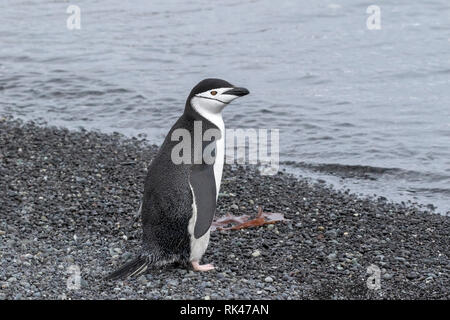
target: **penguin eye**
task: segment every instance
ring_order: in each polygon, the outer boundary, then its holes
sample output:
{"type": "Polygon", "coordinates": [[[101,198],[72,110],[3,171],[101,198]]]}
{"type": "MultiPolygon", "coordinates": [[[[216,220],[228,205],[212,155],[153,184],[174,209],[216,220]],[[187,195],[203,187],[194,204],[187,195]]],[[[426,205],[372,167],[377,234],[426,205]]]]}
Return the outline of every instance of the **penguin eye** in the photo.
{"type": "Polygon", "coordinates": [[[210,91],[211,95],[215,96],[217,93],[217,91],[211,91],[211,93],[210,91]]]}

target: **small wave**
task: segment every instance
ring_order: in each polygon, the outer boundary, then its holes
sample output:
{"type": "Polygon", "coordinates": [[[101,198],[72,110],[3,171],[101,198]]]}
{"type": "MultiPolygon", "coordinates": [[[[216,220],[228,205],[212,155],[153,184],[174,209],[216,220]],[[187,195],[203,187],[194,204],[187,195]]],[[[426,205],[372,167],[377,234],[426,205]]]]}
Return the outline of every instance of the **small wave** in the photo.
{"type": "Polygon", "coordinates": [[[341,123],[337,123],[332,126],[337,127],[346,128],[350,128],[357,127],[353,124],[348,122],[339,122],[341,123]]]}
{"type": "Polygon", "coordinates": [[[443,195],[449,197],[450,197],[450,189],[446,188],[410,188],[406,191],[413,193],[420,193],[433,195],[433,196],[437,194],[443,195]]]}
{"type": "Polygon", "coordinates": [[[264,108],[265,109],[261,109],[260,113],[267,114],[273,114],[274,112],[274,111],[264,108]]]}
{"type": "Polygon", "coordinates": [[[20,55],[16,56],[0,56],[0,59],[4,61],[8,61],[21,63],[26,62],[32,62],[33,60],[30,56],[20,55]]]}
{"type": "Polygon", "coordinates": [[[114,89],[110,89],[106,90],[106,93],[129,93],[133,91],[123,88],[112,88],[114,89]]]}
{"type": "Polygon", "coordinates": [[[318,172],[342,177],[343,178],[354,178],[374,180],[376,179],[376,176],[380,176],[386,174],[396,174],[405,170],[397,168],[389,168],[377,167],[361,165],[346,165],[333,163],[329,164],[318,164],[301,162],[289,161],[285,161],[280,164],[287,165],[293,167],[308,169],[318,172]]]}
{"type": "Polygon", "coordinates": [[[310,141],[321,141],[334,140],[334,138],[330,136],[317,136],[313,137],[309,137],[305,140],[310,141]]]}
{"type": "Polygon", "coordinates": [[[337,102],[336,105],[348,105],[352,103],[348,101],[339,101],[341,102],[337,102]]]}
{"type": "Polygon", "coordinates": [[[279,163],[281,164],[295,168],[305,169],[320,173],[339,177],[345,179],[349,178],[353,179],[368,180],[377,180],[382,177],[389,179],[406,180],[404,181],[415,182],[419,181],[426,182],[434,182],[450,180],[450,176],[444,176],[444,175],[427,172],[420,172],[412,170],[408,170],[399,168],[392,168],[363,165],[349,165],[334,163],[312,163],[289,161],[284,161],[279,163]]]}
{"type": "Polygon", "coordinates": [[[446,74],[444,75],[450,74],[450,69],[446,69],[444,70],[440,70],[433,72],[436,74],[446,74]]]}

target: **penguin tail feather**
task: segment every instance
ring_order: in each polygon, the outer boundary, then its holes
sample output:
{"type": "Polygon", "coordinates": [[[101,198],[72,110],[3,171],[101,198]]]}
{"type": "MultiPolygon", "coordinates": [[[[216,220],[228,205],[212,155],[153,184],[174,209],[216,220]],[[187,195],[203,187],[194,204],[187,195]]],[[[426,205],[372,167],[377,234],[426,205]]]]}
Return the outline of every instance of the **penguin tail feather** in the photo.
{"type": "Polygon", "coordinates": [[[135,277],[144,273],[152,262],[149,256],[141,255],[133,260],[127,263],[117,270],[113,272],[104,278],[106,280],[112,280],[125,279],[129,277],[135,277]]]}

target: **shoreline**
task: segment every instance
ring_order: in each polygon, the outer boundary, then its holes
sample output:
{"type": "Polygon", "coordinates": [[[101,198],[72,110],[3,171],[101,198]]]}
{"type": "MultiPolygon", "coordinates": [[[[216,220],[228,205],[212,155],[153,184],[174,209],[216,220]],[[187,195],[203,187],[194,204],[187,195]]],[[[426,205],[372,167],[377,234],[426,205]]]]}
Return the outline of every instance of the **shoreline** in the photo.
{"type": "Polygon", "coordinates": [[[8,118],[0,120],[0,179],[2,187],[0,219],[0,299],[204,299],[390,299],[397,298],[450,299],[450,217],[440,215],[418,205],[391,203],[382,198],[363,198],[350,193],[281,172],[274,176],[260,176],[253,167],[225,166],[216,217],[227,213],[256,215],[256,206],[262,206],[266,212],[282,212],[289,222],[237,231],[216,231],[212,233],[209,247],[203,260],[215,264],[217,270],[206,273],[197,273],[178,267],[150,271],[147,275],[134,280],[107,282],[100,279],[139,251],[141,238],[140,222],[136,214],[142,192],[146,168],[158,148],[142,139],[82,130],[73,131],[62,128],[38,126],[28,122],[8,118]],[[68,268],[74,265],[81,269],[81,289],[72,291],[67,288],[68,268]],[[381,270],[380,290],[367,289],[367,268],[373,265],[381,270]]]}
{"type": "MultiPolygon", "coordinates": [[[[398,167],[383,167],[360,164],[353,165],[335,162],[314,162],[296,161],[284,159],[282,154],[279,163],[279,171],[290,174],[299,179],[310,179],[312,183],[319,182],[327,185],[338,190],[346,190],[361,197],[378,198],[383,197],[392,202],[415,206],[423,210],[439,214],[446,216],[450,216],[450,203],[445,195],[445,191],[438,188],[431,187],[427,190],[437,190],[439,196],[434,195],[432,199],[428,198],[425,193],[412,193],[409,189],[406,191],[400,191],[398,186],[404,186],[413,187],[412,185],[408,185],[408,181],[399,180],[395,180],[395,175],[403,176],[408,174],[421,175],[425,174],[418,171],[410,170],[398,167]]],[[[14,119],[26,122],[30,121],[42,127],[46,127],[50,126],[54,127],[67,129],[71,131],[83,130],[110,135],[115,134],[121,135],[125,139],[136,139],[145,141],[147,145],[158,147],[164,139],[164,137],[155,140],[151,134],[140,131],[132,133],[113,130],[112,128],[95,128],[86,124],[73,126],[66,123],[57,122],[50,125],[44,118],[33,119],[15,116],[7,114],[6,118],[14,119]]]]}

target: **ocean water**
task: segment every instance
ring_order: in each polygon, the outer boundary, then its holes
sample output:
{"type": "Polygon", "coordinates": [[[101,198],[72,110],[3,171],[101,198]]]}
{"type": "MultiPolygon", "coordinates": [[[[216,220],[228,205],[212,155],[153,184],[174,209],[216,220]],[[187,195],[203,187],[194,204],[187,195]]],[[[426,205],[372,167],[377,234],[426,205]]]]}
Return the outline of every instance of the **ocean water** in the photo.
{"type": "Polygon", "coordinates": [[[369,30],[366,25],[368,6],[375,3],[360,0],[330,1],[249,1],[227,0],[219,1],[95,1],[1,0],[0,5],[0,114],[41,121],[72,128],[83,127],[107,132],[116,131],[129,135],[145,133],[151,142],[160,143],[171,125],[181,113],[189,90],[200,80],[207,77],[218,77],[250,89],[251,94],[226,108],[223,115],[228,128],[278,128],[280,132],[280,155],[282,163],[288,171],[323,180],[362,194],[378,194],[397,201],[410,201],[434,205],[439,213],[450,211],[450,2],[446,0],[422,1],[379,1],[381,30],[369,30]],[[69,30],[66,25],[69,4],[77,4],[81,10],[81,30],[69,30]]]}

